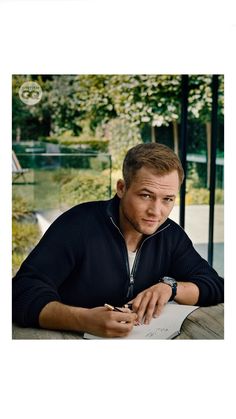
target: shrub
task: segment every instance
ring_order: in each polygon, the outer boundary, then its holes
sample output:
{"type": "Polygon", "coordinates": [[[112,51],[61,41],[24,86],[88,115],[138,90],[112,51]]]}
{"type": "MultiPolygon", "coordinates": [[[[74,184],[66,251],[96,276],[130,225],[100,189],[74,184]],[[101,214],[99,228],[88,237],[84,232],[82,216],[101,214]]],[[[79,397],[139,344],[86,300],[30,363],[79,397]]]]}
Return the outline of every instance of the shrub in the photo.
{"type": "Polygon", "coordinates": [[[82,151],[86,153],[91,153],[95,152],[106,153],[108,152],[108,144],[109,144],[108,140],[104,139],[97,138],[92,135],[85,135],[83,134],[79,136],[74,136],[71,131],[67,131],[62,134],[57,136],[41,137],[40,140],[44,142],[47,142],[60,145],[60,152],[78,152],[82,151]]]}
{"type": "MultiPolygon", "coordinates": [[[[210,197],[209,190],[205,188],[191,188],[187,191],[186,196],[186,205],[209,205],[209,201],[210,197]]],[[[221,189],[216,189],[215,194],[215,204],[223,204],[224,202],[224,191],[221,189]]]]}
{"type": "Polygon", "coordinates": [[[91,171],[87,172],[81,170],[76,173],[79,173],[61,187],[61,200],[63,204],[70,207],[79,203],[90,201],[97,200],[109,199],[110,195],[110,183],[109,179],[106,174],[107,173],[98,174],[91,171]]]}
{"type": "Polygon", "coordinates": [[[34,213],[31,209],[28,202],[23,198],[17,194],[13,194],[12,207],[12,267],[13,274],[14,276],[20,266],[23,261],[39,240],[40,236],[40,231],[38,226],[36,217],[34,213]]]}
{"type": "Polygon", "coordinates": [[[216,189],[215,192],[215,203],[219,204],[223,204],[224,202],[224,190],[222,189],[216,189]]]}
{"type": "Polygon", "coordinates": [[[187,192],[186,197],[186,205],[201,204],[206,204],[206,206],[209,202],[209,192],[207,189],[201,188],[192,188],[187,192]]]}
{"type": "Polygon", "coordinates": [[[13,220],[12,225],[12,267],[13,275],[15,275],[21,264],[28,254],[34,248],[38,241],[40,237],[40,232],[39,227],[37,223],[25,222],[20,222],[13,220]]]}
{"type": "Polygon", "coordinates": [[[23,197],[17,194],[13,194],[12,205],[12,216],[13,220],[17,220],[24,219],[34,218],[34,214],[31,209],[32,209],[32,206],[30,205],[30,201],[26,201],[23,197]]]}

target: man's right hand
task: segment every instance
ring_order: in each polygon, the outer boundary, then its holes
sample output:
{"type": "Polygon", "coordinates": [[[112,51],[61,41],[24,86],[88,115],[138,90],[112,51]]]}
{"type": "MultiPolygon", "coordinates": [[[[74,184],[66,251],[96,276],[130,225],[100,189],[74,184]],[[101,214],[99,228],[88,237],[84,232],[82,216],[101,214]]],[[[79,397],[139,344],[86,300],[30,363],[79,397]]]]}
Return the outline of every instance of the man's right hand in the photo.
{"type": "Polygon", "coordinates": [[[39,318],[39,324],[41,328],[56,330],[68,330],[78,332],[86,332],[103,337],[126,337],[131,331],[137,318],[137,314],[132,312],[127,308],[122,309],[123,312],[111,311],[104,307],[98,307],[90,309],[66,305],[60,302],[52,301],[45,306],[40,313],[39,318]]]}
{"type": "Polygon", "coordinates": [[[128,309],[123,309],[123,313],[115,311],[111,311],[104,307],[98,307],[90,309],[83,313],[84,319],[84,331],[98,336],[111,338],[112,337],[124,337],[128,335],[131,331],[137,318],[137,314],[132,312],[128,309]]]}

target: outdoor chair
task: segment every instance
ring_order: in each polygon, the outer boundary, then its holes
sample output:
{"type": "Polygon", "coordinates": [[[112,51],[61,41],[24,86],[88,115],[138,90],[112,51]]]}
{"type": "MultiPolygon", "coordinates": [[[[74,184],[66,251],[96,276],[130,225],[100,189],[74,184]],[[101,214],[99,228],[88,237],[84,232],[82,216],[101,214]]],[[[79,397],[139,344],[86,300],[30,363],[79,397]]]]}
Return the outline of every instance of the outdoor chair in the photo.
{"type": "Polygon", "coordinates": [[[29,170],[28,168],[24,169],[22,168],[18,159],[14,151],[12,149],[12,169],[13,181],[14,181],[18,178],[22,176],[24,180],[24,183],[27,183],[27,181],[25,177],[25,172],[26,174],[29,170]]]}

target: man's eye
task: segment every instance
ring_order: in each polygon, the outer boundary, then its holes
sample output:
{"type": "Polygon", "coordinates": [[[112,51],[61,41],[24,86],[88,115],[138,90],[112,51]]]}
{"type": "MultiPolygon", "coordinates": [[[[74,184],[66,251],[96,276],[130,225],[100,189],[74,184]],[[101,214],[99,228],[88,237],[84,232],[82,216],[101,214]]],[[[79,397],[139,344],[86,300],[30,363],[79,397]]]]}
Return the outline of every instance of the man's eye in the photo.
{"type": "Polygon", "coordinates": [[[141,194],[140,196],[144,199],[150,199],[151,197],[151,195],[147,194],[141,194]]]}
{"type": "Polygon", "coordinates": [[[173,198],[167,198],[169,197],[165,198],[164,197],[164,201],[169,202],[173,202],[173,198]]]}

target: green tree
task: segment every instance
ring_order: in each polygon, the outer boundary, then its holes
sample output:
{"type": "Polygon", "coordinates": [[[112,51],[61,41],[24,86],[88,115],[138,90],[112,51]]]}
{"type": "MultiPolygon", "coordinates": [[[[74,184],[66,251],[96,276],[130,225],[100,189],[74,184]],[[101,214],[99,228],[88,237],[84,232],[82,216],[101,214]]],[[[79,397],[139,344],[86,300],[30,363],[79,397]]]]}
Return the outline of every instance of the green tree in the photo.
{"type": "MultiPolygon", "coordinates": [[[[181,75],[48,75],[43,76],[13,76],[13,133],[15,138],[20,129],[29,131],[29,126],[38,125],[37,135],[60,135],[68,131],[77,136],[82,134],[97,135],[101,138],[109,133],[111,139],[111,126],[116,124],[115,137],[119,139],[120,147],[124,139],[122,128],[120,137],[117,130],[122,124],[134,128],[133,133],[140,132],[146,124],[150,126],[152,141],[156,141],[158,137],[158,128],[164,126],[172,126],[175,150],[178,154],[179,135],[178,135],[181,112],[181,75]],[[28,107],[19,100],[17,88],[26,79],[37,80],[43,89],[43,98],[36,106],[28,107]],[[113,122],[117,117],[119,121],[117,124],[113,122]]],[[[190,75],[189,80],[189,104],[188,108],[190,120],[199,121],[206,125],[208,146],[210,135],[211,101],[211,75],[190,75]]],[[[219,115],[222,121],[223,115],[223,76],[221,76],[219,94],[219,115]]]]}
{"type": "MultiPolygon", "coordinates": [[[[199,120],[205,127],[206,133],[207,157],[207,183],[209,186],[210,164],[211,158],[210,154],[211,142],[211,121],[212,99],[212,91],[211,87],[212,83],[212,75],[193,75],[190,77],[189,92],[189,107],[188,105],[189,117],[193,120],[199,120]]],[[[224,115],[224,76],[220,74],[219,79],[218,104],[218,118],[219,122],[223,123],[224,115]]]]}
{"type": "Polygon", "coordinates": [[[93,129],[100,125],[104,125],[112,119],[117,117],[124,121],[132,127],[138,127],[140,131],[145,124],[150,124],[152,135],[152,141],[155,141],[155,127],[166,125],[173,124],[176,151],[177,151],[178,137],[176,126],[180,112],[180,100],[181,76],[175,75],[89,75],[87,76],[78,76],[79,83],[78,96],[80,109],[87,115],[90,120],[90,124],[93,129]]]}

